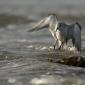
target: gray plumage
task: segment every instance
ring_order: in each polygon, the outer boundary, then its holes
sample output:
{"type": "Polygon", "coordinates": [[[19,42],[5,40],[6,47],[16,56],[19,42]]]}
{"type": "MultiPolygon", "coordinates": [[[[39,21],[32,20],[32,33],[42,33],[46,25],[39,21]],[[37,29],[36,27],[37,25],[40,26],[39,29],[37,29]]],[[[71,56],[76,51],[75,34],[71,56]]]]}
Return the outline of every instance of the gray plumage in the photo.
{"type": "Polygon", "coordinates": [[[71,39],[72,39],[73,46],[79,51],[81,51],[81,27],[79,23],[77,22],[73,24],[69,25],[66,24],[62,22],[58,22],[56,14],[50,14],[50,15],[46,17],[37,23],[33,28],[28,31],[30,32],[37,31],[42,29],[46,27],[48,27],[51,33],[55,40],[54,46],[54,50],[55,48],[57,41],[59,45],[59,49],[63,48],[64,44],[67,44],[68,40],[71,39]]]}
{"type": "MultiPolygon", "coordinates": [[[[64,23],[59,23],[58,28],[59,32],[60,30],[60,35],[61,35],[63,40],[61,40],[61,44],[62,43],[60,47],[60,48],[64,46],[64,44],[67,44],[68,40],[71,39],[72,39],[73,46],[75,46],[79,52],[80,50],[81,52],[81,27],[77,21],[76,23],[69,25],[68,25],[64,23]]],[[[59,40],[60,40],[60,39],[59,38],[59,40]]]]}

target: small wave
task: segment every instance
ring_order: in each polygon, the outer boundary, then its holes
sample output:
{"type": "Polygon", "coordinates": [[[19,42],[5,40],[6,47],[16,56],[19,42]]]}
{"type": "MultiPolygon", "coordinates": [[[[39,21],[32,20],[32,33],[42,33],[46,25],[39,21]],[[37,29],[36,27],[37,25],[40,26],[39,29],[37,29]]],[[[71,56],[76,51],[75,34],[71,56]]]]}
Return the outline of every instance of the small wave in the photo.
{"type": "Polygon", "coordinates": [[[9,63],[5,66],[2,67],[5,68],[16,67],[21,66],[19,64],[15,63],[11,63],[13,62],[9,63]]]}
{"type": "Polygon", "coordinates": [[[25,39],[21,39],[19,40],[20,39],[14,41],[21,42],[31,42],[29,40],[25,39]]]}
{"type": "Polygon", "coordinates": [[[44,75],[46,76],[42,76],[39,78],[35,78],[30,81],[31,84],[34,85],[84,85],[84,83],[85,83],[83,79],[82,80],[76,76],[77,77],[71,77],[73,78],[69,77],[56,76],[56,77],[52,75],[44,75]]]}
{"type": "Polygon", "coordinates": [[[47,77],[49,76],[47,76],[46,76],[39,78],[35,78],[30,81],[31,84],[36,85],[56,85],[56,83],[57,83],[55,78],[52,76],[47,77]]]}
{"type": "Polygon", "coordinates": [[[45,46],[40,49],[41,50],[45,50],[49,49],[45,46]]]}
{"type": "Polygon", "coordinates": [[[15,83],[16,81],[16,79],[14,78],[8,78],[8,82],[11,83],[15,83]]]}
{"type": "MultiPolygon", "coordinates": [[[[30,81],[31,84],[34,85],[63,85],[63,83],[67,80],[63,78],[64,77],[58,76],[56,77],[52,75],[46,75],[42,76],[42,74],[40,78],[35,78],[30,81]]],[[[70,85],[68,84],[67,84],[65,85],[70,85]]],[[[72,83],[72,85],[73,85],[73,84],[72,83]]]]}
{"type": "Polygon", "coordinates": [[[49,49],[54,49],[53,46],[50,46],[49,49]]]}
{"type": "Polygon", "coordinates": [[[8,83],[15,85],[23,85],[22,82],[18,81],[18,79],[10,77],[9,79],[8,77],[8,83]]]}
{"type": "Polygon", "coordinates": [[[32,46],[34,45],[30,45],[26,47],[29,48],[29,49],[34,47],[32,46]]]}
{"type": "Polygon", "coordinates": [[[10,30],[16,29],[16,25],[10,24],[6,27],[10,30]]]}
{"type": "Polygon", "coordinates": [[[43,51],[48,50],[52,50],[53,48],[51,45],[50,47],[46,46],[36,45],[29,45],[24,47],[27,47],[25,48],[32,49],[38,51],[43,51]]]}

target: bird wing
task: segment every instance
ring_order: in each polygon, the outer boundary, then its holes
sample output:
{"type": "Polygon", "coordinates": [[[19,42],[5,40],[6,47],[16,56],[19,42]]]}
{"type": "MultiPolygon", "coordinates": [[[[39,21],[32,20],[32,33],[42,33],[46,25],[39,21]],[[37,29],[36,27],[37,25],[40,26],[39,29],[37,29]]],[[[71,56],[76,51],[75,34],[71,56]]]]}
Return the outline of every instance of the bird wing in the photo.
{"type": "Polygon", "coordinates": [[[37,23],[35,23],[37,24],[33,26],[33,28],[28,30],[28,32],[31,32],[40,30],[49,26],[48,21],[49,23],[50,18],[49,20],[49,17],[47,17],[43,19],[37,23]]]}

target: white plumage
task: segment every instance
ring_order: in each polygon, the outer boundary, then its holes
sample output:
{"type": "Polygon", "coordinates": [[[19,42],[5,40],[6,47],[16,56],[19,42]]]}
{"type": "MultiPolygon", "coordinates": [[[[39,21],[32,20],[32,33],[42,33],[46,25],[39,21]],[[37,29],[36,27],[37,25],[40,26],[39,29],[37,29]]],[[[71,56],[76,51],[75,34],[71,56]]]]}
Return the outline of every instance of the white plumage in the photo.
{"type": "Polygon", "coordinates": [[[56,14],[50,14],[50,15],[46,17],[37,23],[33,28],[28,31],[30,32],[37,31],[42,29],[46,27],[48,27],[51,33],[55,40],[54,46],[54,50],[57,42],[58,40],[59,48],[59,49],[63,48],[64,45],[66,45],[69,39],[72,39],[73,46],[78,50],[76,51],[81,51],[81,28],[80,24],[76,22],[76,23],[69,25],[66,24],[62,22],[58,22],[56,14]]]}

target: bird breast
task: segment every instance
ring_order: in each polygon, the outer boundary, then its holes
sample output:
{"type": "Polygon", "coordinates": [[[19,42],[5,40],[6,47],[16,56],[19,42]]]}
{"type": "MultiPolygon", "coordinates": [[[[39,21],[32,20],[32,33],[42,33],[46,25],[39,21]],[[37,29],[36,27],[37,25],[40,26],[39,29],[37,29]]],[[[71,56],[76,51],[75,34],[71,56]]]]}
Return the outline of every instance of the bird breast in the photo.
{"type": "Polygon", "coordinates": [[[61,34],[60,30],[57,30],[56,32],[56,36],[58,40],[63,41],[64,41],[64,38],[61,34]]]}

